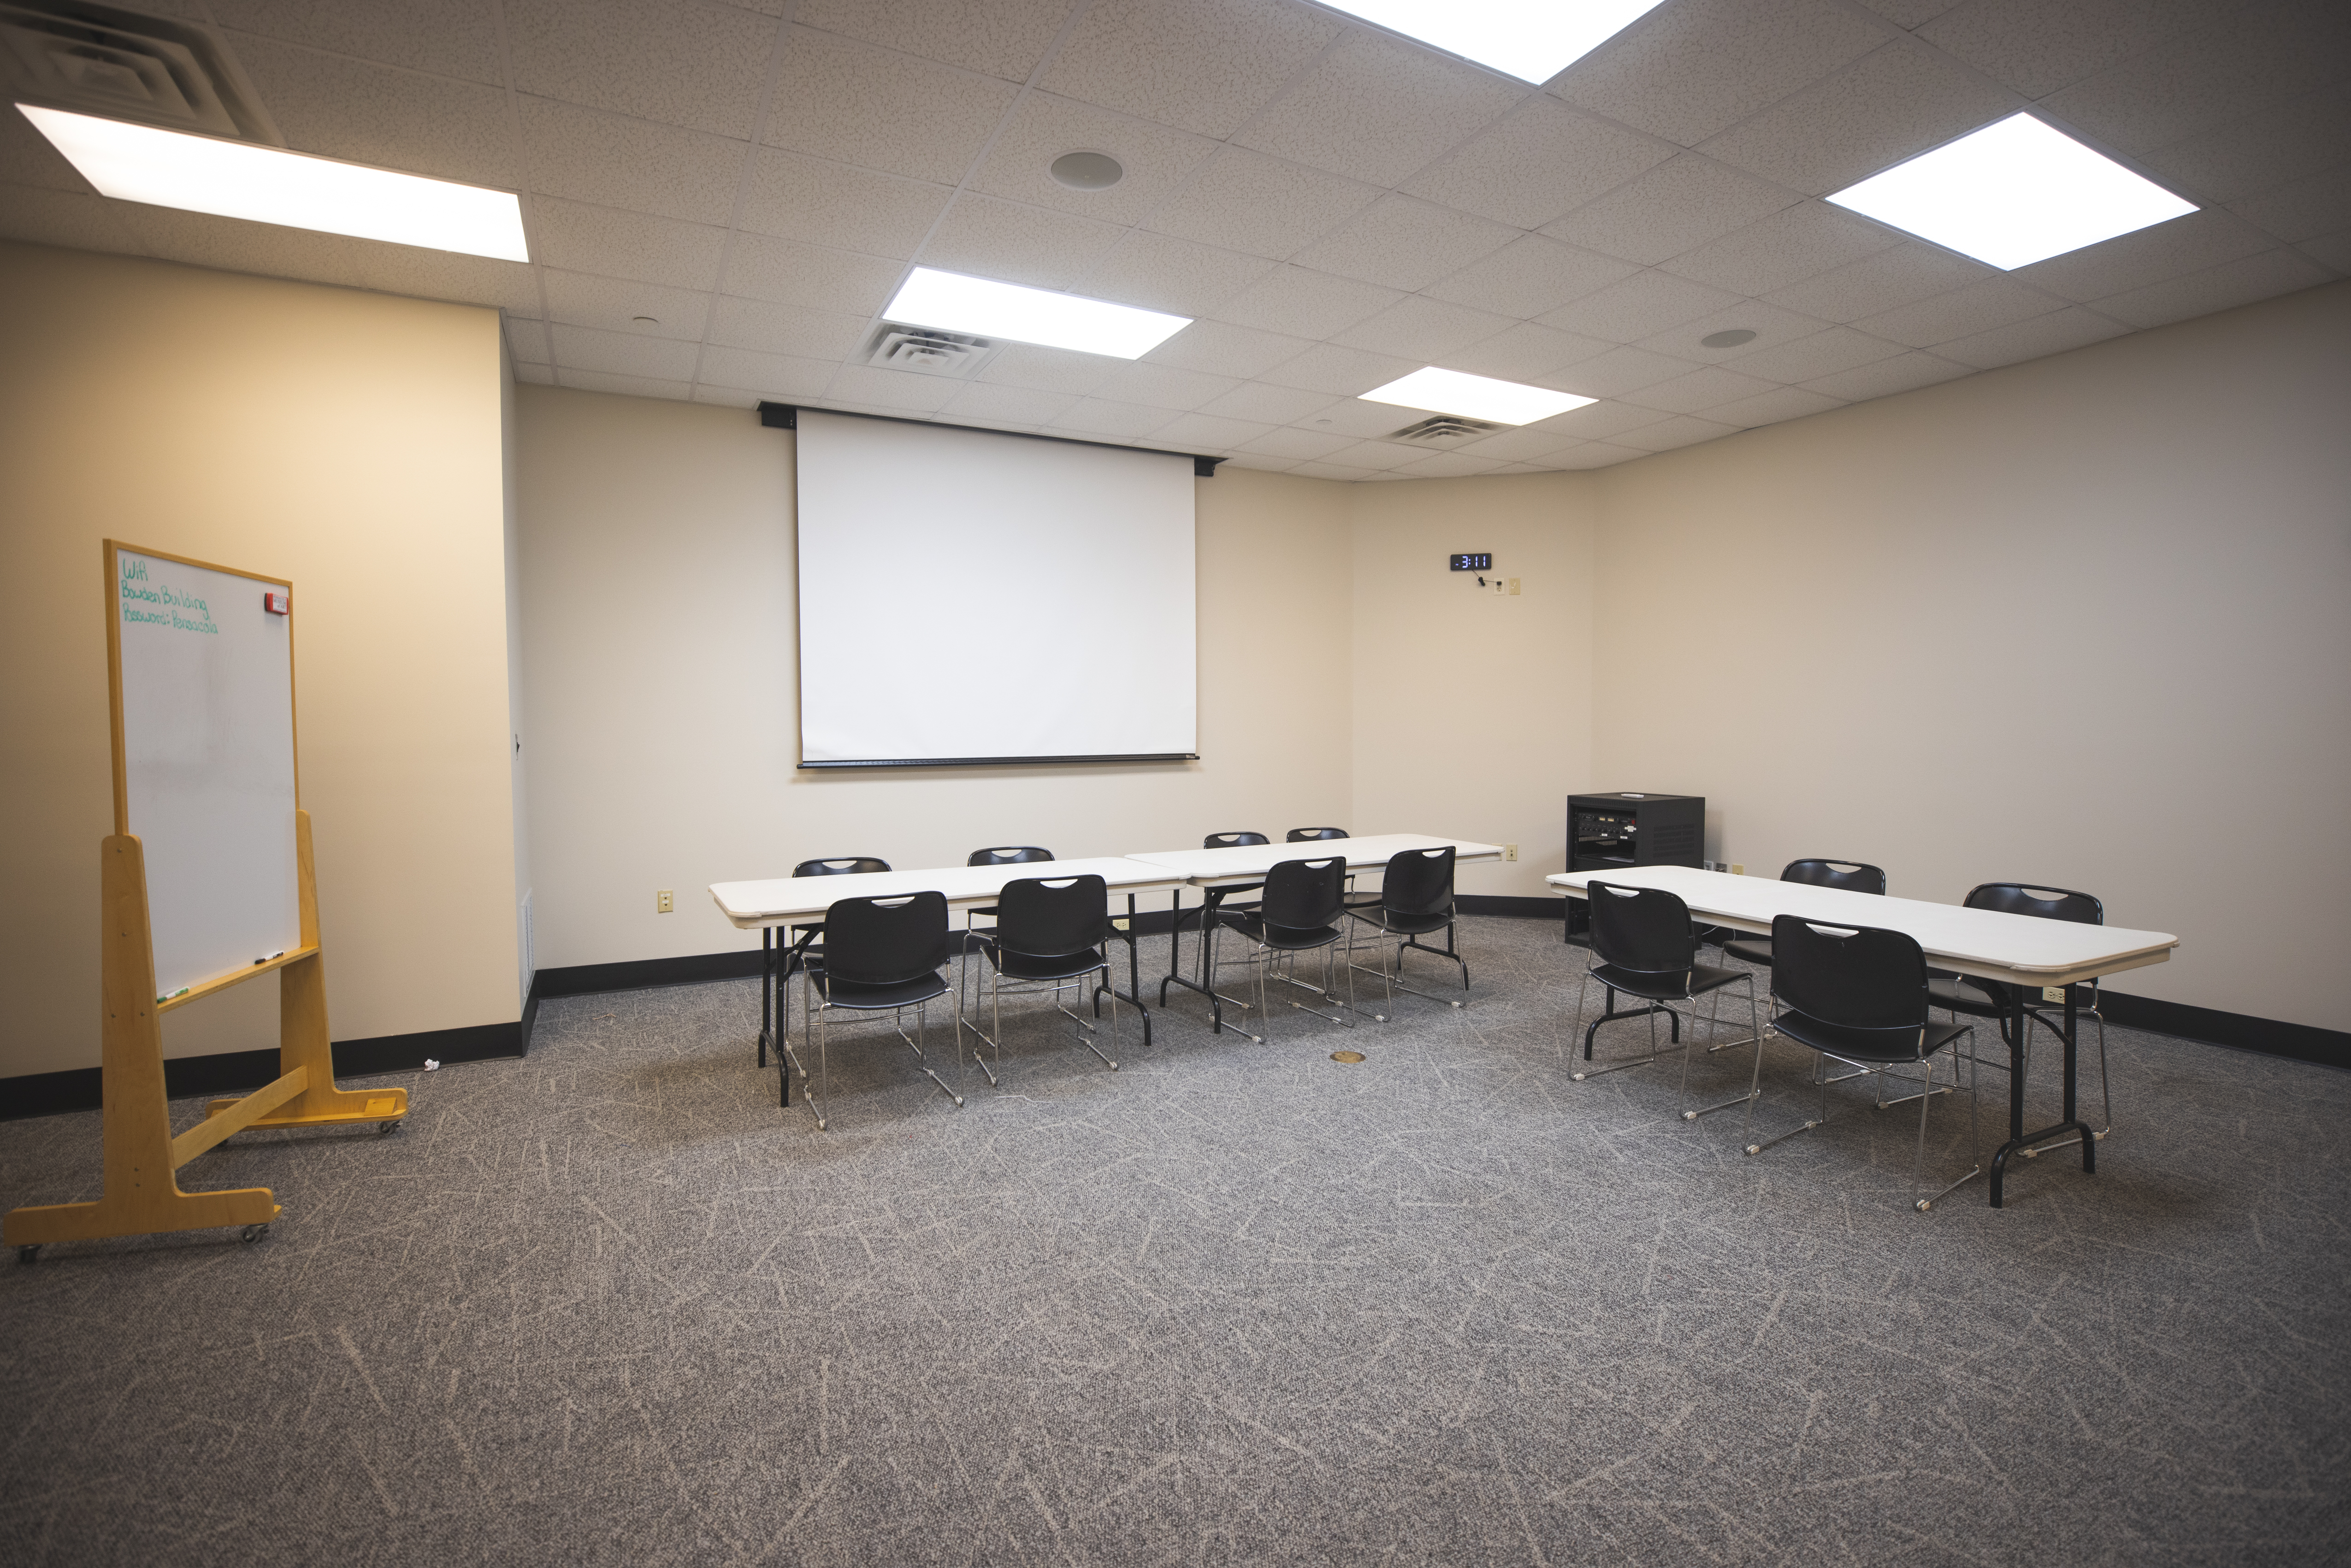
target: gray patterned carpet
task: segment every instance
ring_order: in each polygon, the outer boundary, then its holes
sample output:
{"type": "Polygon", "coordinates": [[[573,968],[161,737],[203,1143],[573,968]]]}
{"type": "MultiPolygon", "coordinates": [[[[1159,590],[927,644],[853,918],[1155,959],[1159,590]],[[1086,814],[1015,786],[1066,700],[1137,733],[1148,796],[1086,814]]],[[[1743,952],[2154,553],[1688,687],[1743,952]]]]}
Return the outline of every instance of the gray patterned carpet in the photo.
{"type": "MultiPolygon", "coordinates": [[[[1008,1084],[956,1108],[893,1042],[836,1052],[832,1133],[751,1069],[752,982],[572,998],[545,1007],[531,1058],[413,1076],[413,1122],[400,1136],[248,1134],[183,1172],[187,1186],[273,1185],[287,1213],[258,1246],[217,1234],[52,1249],[30,1269],[0,1262],[0,1559],[12,1563],[2313,1563],[2351,1557],[2345,1156],[2351,1075],[2116,1030],[2116,1130],[2093,1179],[2053,1157],[2024,1168],[2000,1213],[1971,1186],[1924,1216],[1907,1207],[1915,1106],[1877,1112],[1846,1084],[1829,1126],[1746,1159],[1734,1112],[1687,1125],[1669,1066],[1571,1083],[1563,1068],[1581,958],[1547,922],[1466,922],[1479,983],[1466,1011],[1405,998],[1392,1022],[1347,1030],[1290,1013],[1263,1047],[1200,1028],[1197,1001],[1179,1003],[1145,1051],[1131,1030],[1115,1075],[1035,1013],[1009,1043],[1008,1084]]],[[[0,1204],[90,1197],[99,1156],[95,1115],[0,1125],[0,1204]]],[[[1813,1103],[1803,1053],[1775,1042],[1758,1124],[1776,1131],[1813,1103]]],[[[1935,1107],[1929,1173],[1965,1168],[1965,1102],[1935,1107]]],[[[1744,1086],[1743,1049],[1699,1070],[1712,1099],[1744,1086]]],[[[1983,1145],[1994,1143],[2001,1078],[1987,1073],[1983,1145]]]]}

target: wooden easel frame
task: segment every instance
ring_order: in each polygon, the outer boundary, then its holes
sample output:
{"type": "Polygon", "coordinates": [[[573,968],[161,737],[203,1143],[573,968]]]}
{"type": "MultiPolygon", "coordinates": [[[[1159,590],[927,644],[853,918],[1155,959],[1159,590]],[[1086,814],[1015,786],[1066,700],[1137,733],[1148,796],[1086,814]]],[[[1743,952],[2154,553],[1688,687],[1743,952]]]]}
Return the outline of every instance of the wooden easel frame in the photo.
{"type": "Polygon", "coordinates": [[[20,1207],[6,1214],[0,1234],[26,1258],[45,1243],[241,1225],[252,1239],[282,1212],[267,1187],[183,1192],[174,1174],[178,1168],[245,1128],[332,1125],[375,1122],[390,1131],[409,1113],[406,1090],[345,1092],[335,1088],[319,927],[310,819],[299,807],[298,756],[295,780],[299,946],[274,958],[213,977],[168,998],[158,998],[142,844],[130,831],[117,557],[124,551],[231,575],[291,591],[291,581],[110,539],[103,541],[116,831],[101,842],[103,1195],[94,1202],[20,1207]],[[280,984],[280,1076],[243,1099],[213,1100],[203,1123],[174,1138],[165,1091],[161,1015],[275,970],[280,984]]]}

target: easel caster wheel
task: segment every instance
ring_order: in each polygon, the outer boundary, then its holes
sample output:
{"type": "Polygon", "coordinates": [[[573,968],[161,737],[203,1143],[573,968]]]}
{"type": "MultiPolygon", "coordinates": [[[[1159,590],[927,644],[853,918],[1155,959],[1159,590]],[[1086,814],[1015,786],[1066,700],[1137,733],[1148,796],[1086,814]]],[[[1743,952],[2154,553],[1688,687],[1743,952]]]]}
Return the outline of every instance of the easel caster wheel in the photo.
{"type": "Polygon", "coordinates": [[[380,1136],[396,1134],[403,1124],[401,1120],[390,1120],[379,1124],[378,1131],[380,1136]]]}
{"type": "Polygon", "coordinates": [[[21,1244],[16,1249],[17,1260],[22,1265],[30,1265],[37,1261],[43,1244],[21,1244]]]}
{"type": "Polygon", "coordinates": [[[240,1239],[243,1243],[249,1244],[259,1242],[266,1237],[270,1228],[267,1223],[245,1226],[242,1230],[240,1239]]]}

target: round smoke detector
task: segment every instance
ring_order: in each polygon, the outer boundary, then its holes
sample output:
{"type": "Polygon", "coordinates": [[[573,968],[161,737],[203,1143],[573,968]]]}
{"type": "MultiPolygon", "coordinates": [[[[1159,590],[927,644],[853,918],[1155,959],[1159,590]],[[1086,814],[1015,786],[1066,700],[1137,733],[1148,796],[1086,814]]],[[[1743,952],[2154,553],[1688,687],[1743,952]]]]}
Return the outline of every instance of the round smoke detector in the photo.
{"type": "Polygon", "coordinates": [[[1071,189],[1088,192],[1106,189],[1119,183],[1124,173],[1122,165],[1109,155],[1092,152],[1072,152],[1057,158],[1050,166],[1050,173],[1058,183],[1071,189]]]}
{"type": "Polygon", "coordinates": [[[1699,340],[1702,347],[1719,350],[1739,347],[1753,340],[1759,334],[1753,329],[1733,329],[1712,333],[1699,340]]]}

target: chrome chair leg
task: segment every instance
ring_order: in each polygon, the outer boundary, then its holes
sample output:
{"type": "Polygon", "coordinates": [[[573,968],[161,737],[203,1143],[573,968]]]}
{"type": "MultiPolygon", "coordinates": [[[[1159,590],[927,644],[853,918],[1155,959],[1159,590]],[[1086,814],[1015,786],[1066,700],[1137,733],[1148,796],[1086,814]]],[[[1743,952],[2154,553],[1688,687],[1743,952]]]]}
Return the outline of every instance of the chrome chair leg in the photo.
{"type": "MultiPolygon", "coordinates": [[[[1930,1211],[1933,1205],[1983,1172],[1980,1155],[1980,1139],[1978,1081],[1980,1066],[1971,1066],[1968,1073],[1970,1102],[1970,1148],[1979,1152],[1976,1161],[1968,1171],[1930,1197],[1917,1198],[1914,1207],[1922,1213],[1930,1211]]],[[[1954,1089],[1960,1068],[1957,1038],[1952,1041],[1954,1089]]],[[[1972,1026],[1970,1026],[1967,1061],[1972,1064],[1978,1062],[1973,1051],[1972,1026]]],[[[1923,1124],[1927,1103],[1922,1096],[1922,1152],[1923,1148],[1923,1124]]],[[[1917,1181],[1914,1175],[1914,1192],[1917,1181]]]]}
{"type": "MultiPolygon", "coordinates": [[[[1820,1073],[1822,1100],[1820,1115],[1770,1139],[1746,1145],[1744,1152],[1748,1156],[1756,1155],[1787,1139],[1814,1129],[1825,1123],[1828,1111],[1828,1075],[1823,1071],[1820,1073]]],[[[1760,1043],[1757,1054],[1757,1070],[1760,1078],[1760,1043]]]]}
{"type": "MultiPolygon", "coordinates": [[[[1743,1104],[1751,1108],[1760,1092],[1757,1083],[1751,1082],[1748,1093],[1713,1105],[1682,1110],[1681,1118],[1688,1123],[1718,1111],[1743,1104]]],[[[1755,1077],[1760,1082],[1760,1058],[1761,1047],[1760,1013],[1756,1004],[1753,977],[1751,974],[1744,977],[1749,992],[1750,1025],[1757,1046],[1757,1064],[1755,1077]]],[[[1708,1017],[1708,1033],[1718,1032],[1719,1005],[1722,988],[1718,987],[1714,994],[1715,999],[1708,1017]]],[[[1686,1041],[1681,1094],[1686,1100],[1690,1055],[1689,1043],[1686,1041]]],[[[1696,1009],[1692,1006],[1693,1037],[1695,1033],[1696,1009]]]]}

